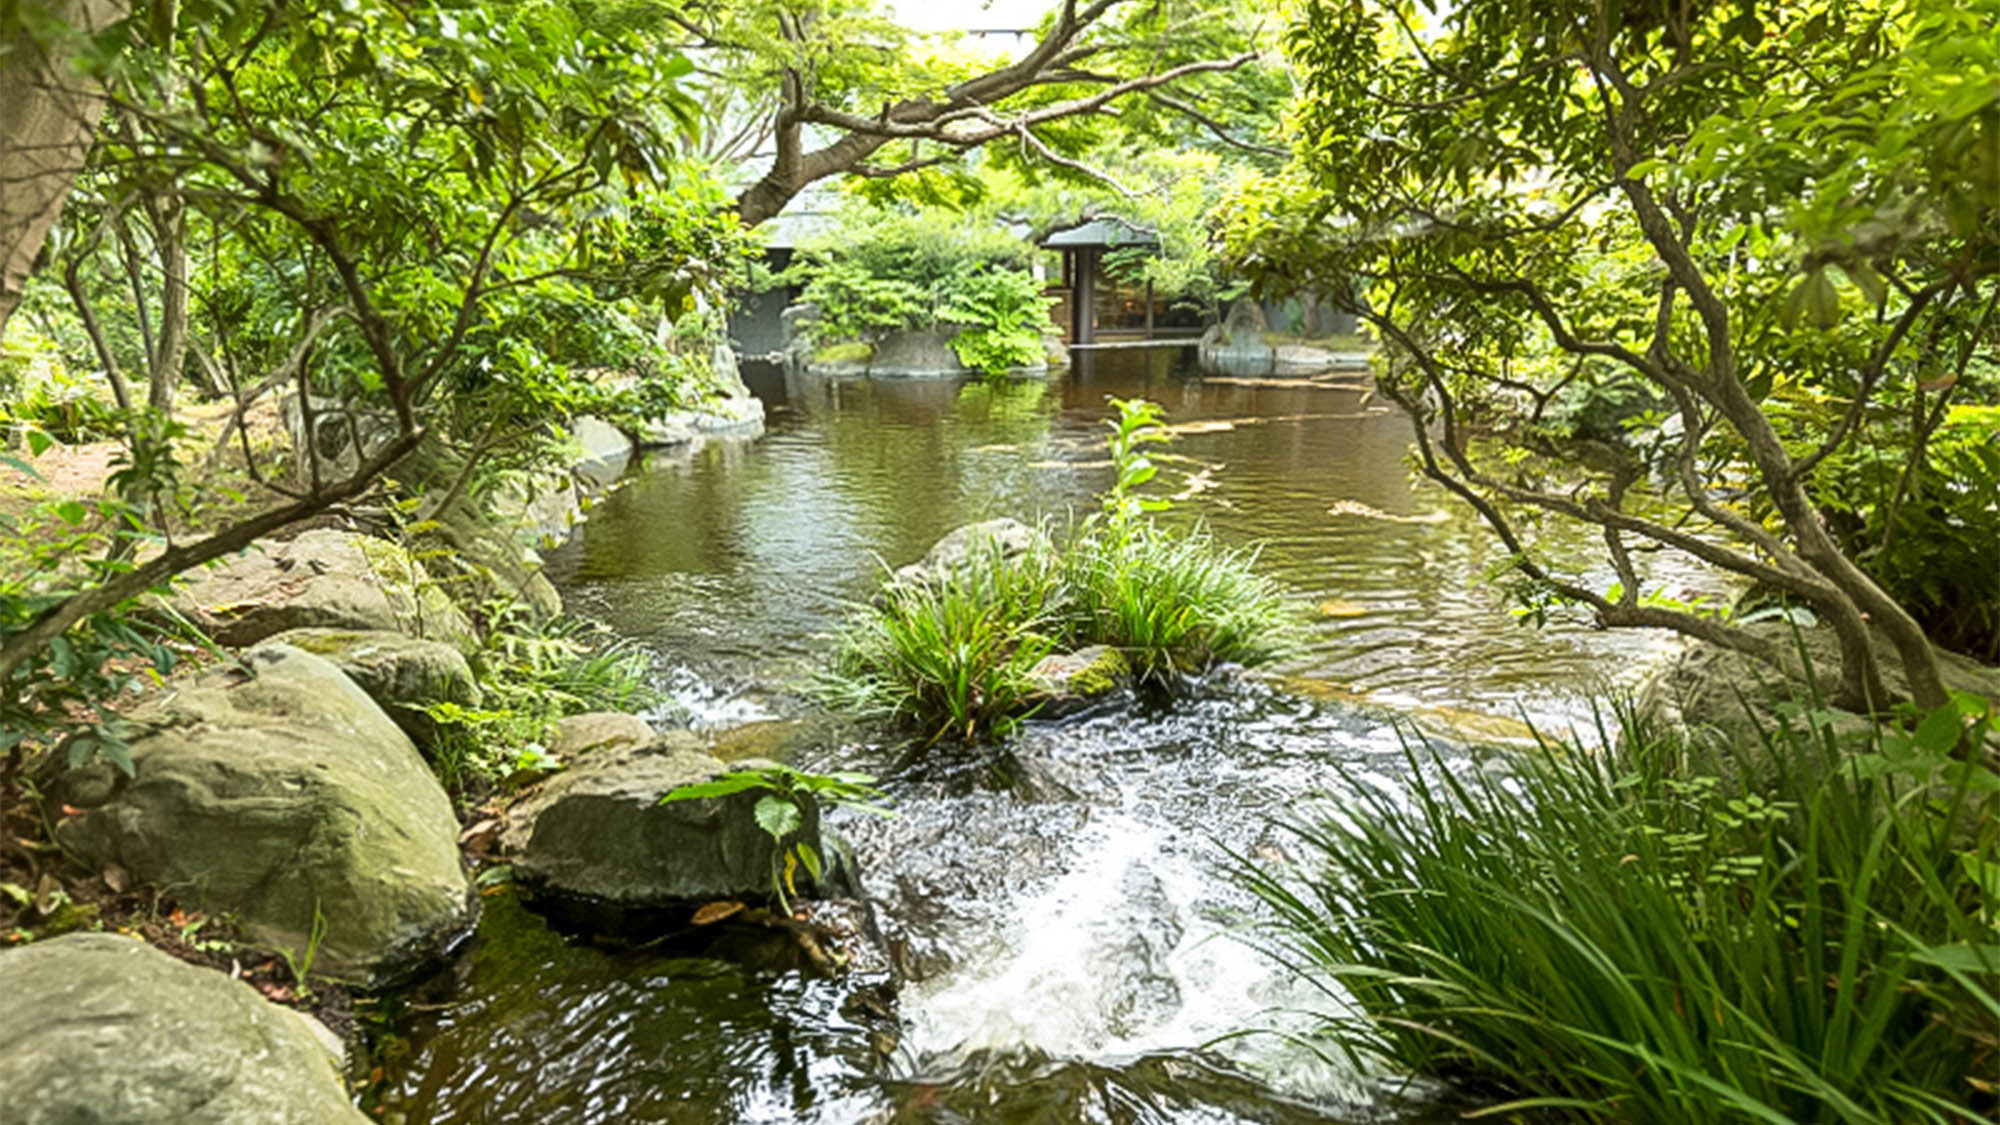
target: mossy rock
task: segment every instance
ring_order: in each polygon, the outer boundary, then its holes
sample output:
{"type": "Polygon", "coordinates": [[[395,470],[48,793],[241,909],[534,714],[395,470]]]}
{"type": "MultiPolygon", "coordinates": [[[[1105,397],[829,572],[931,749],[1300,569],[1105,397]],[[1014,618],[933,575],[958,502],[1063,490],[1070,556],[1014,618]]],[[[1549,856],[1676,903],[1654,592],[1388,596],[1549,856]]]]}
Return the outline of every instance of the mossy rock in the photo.
{"type": "Polygon", "coordinates": [[[6,1096],[5,1120],[23,1125],[136,1125],[160,1122],[200,1122],[212,1125],[323,1125],[370,1120],[350,1103],[336,1065],[308,1016],[267,1001],[248,985],[214,970],[188,965],[140,941],[107,934],[75,934],[0,953],[0,993],[9,999],[8,1019],[0,1036],[0,1089],[6,1096]]]}
{"type": "Polygon", "coordinates": [[[438,736],[438,726],[427,710],[430,705],[447,703],[475,709],[482,703],[482,694],[464,655],[448,645],[391,632],[304,627],[275,635],[268,643],[287,644],[324,658],[340,668],[419,745],[431,745],[438,736]]]}
{"type": "Polygon", "coordinates": [[[1053,717],[1083,709],[1098,700],[1121,690],[1129,684],[1133,671],[1129,661],[1121,650],[1105,645],[1093,645],[1072,653],[1055,654],[1045,658],[1032,670],[1031,676],[1042,685],[1040,716],[1053,717]]]}
{"type": "Polygon", "coordinates": [[[816,364],[866,364],[872,357],[874,350],[868,343],[860,341],[847,341],[824,346],[815,350],[812,355],[812,362],[816,364]]]}
{"type": "Polygon", "coordinates": [[[255,941],[303,957],[323,924],[313,971],[370,988],[388,986],[431,962],[475,920],[475,899],[462,867],[452,804],[409,739],[368,695],[334,664],[290,645],[265,645],[245,654],[241,662],[177,682],[126,714],[148,732],[131,743],[131,776],[102,762],[64,774],[49,796],[59,844],[96,869],[115,865],[210,912],[233,915],[255,941]]]}
{"type": "Polygon", "coordinates": [[[253,646],[283,631],[307,627],[393,632],[442,642],[465,654],[478,651],[478,638],[469,620],[408,552],[396,543],[352,532],[316,528],[285,542],[258,545],[193,576],[177,599],[177,607],[218,642],[233,647],[253,646]]]}

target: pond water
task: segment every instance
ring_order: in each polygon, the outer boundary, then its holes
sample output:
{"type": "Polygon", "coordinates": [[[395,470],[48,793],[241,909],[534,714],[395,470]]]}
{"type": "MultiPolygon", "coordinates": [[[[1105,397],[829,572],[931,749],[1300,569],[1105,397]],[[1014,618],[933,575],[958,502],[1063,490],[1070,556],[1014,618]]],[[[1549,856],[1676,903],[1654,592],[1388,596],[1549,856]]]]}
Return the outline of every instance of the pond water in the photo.
{"type": "MultiPolygon", "coordinates": [[[[1336,1122],[1444,1120],[1450,1109],[1271,1035],[1337,1008],[1243,941],[1237,920],[1248,905],[1226,877],[1230,854],[1279,859],[1286,839],[1272,819],[1333,782],[1397,787],[1408,770],[1394,715],[1435,719],[1458,731],[1519,736],[1518,719],[1560,728],[1587,716],[1591,694],[1629,683],[1666,649],[1659,638],[1592,631],[1574,620],[1521,629],[1484,576],[1505,555],[1470,515],[1410,480],[1408,420],[1370,398],[1362,379],[1204,380],[1185,370],[1187,351],[1098,352],[1046,383],[831,380],[746,371],[771,413],[768,435],[655,458],[596,506],[581,533],[550,562],[570,609],[602,619],[657,653],[680,720],[702,728],[802,715],[813,720],[793,741],[804,763],[882,774],[900,816],[831,818],[855,848],[885,936],[913,970],[893,1019],[870,1011],[850,985],[702,960],[605,949],[564,938],[506,896],[492,899],[478,939],[388,1063],[382,1108],[405,1122],[575,1121],[1336,1122]],[[1101,453],[1108,396],[1153,398],[1177,432],[1157,491],[1179,497],[1170,519],[1202,519],[1226,542],[1262,544],[1261,566],[1292,588],[1313,621],[1309,646],[1270,675],[1218,678],[1173,707],[1127,706],[1027,727],[1010,747],[911,752],[877,729],[824,722],[796,691],[852,601],[867,596],[882,565],[909,563],[952,527],[992,516],[1064,519],[1087,510],[1110,473],[1101,453]]],[[[1478,764],[1480,753],[1449,739],[1439,749],[1451,769],[1478,764]]]]}

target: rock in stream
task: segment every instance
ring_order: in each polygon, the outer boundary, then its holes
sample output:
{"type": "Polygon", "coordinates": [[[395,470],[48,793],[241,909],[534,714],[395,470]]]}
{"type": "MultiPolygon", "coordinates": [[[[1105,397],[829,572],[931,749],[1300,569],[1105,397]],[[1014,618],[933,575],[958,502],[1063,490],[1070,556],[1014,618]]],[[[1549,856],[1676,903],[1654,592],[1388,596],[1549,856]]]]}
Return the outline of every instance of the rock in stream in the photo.
{"type": "Polygon", "coordinates": [[[352,1106],[324,1040],[332,1035],[307,1016],[267,1001],[248,985],[218,972],[184,963],[140,941],[107,934],[72,934],[0,953],[0,996],[7,997],[8,1017],[0,1023],[0,1088],[5,1120],[16,1125],[160,1125],[171,1122],[210,1125],[327,1125],[370,1120],[352,1106]]]}

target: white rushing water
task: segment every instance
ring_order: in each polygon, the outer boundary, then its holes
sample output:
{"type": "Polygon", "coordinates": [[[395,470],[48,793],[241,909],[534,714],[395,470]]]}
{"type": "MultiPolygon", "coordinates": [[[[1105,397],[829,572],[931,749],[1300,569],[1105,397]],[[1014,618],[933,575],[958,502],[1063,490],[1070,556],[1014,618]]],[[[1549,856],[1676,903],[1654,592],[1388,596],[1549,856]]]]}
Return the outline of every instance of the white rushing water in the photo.
{"type": "Polygon", "coordinates": [[[906,990],[903,1064],[915,1071],[947,1070],[975,1055],[1031,1054],[1115,1066],[1136,1057],[1208,1049],[1291,1095],[1348,1100],[1361,1096],[1362,1077],[1277,1034],[1241,1035],[1249,1027],[1301,1032],[1335,1001],[1299,982],[1217,916],[1230,905],[1211,865],[1189,845],[1213,849],[1213,845],[1124,812],[1107,812],[1073,840],[1072,865],[1040,886],[1026,889],[965,945],[977,951],[949,971],[906,990]]]}

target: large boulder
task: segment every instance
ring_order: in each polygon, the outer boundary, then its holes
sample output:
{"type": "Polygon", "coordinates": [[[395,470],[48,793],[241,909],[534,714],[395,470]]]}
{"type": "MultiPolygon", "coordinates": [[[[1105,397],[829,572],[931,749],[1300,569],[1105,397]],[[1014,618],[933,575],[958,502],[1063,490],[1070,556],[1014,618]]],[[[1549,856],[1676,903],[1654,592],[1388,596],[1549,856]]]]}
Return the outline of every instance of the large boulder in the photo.
{"type": "Polygon", "coordinates": [[[868,366],[869,375],[889,377],[947,377],[963,375],[967,372],[950,343],[958,331],[954,328],[927,328],[893,332],[876,342],[868,366]]]}
{"type": "Polygon", "coordinates": [[[998,551],[1004,560],[1011,563],[1033,556],[1054,556],[1054,546],[1045,532],[1014,519],[1004,517],[961,526],[948,533],[933,545],[921,561],[894,571],[893,581],[904,585],[941,581],[965,568],[983,552],[998,551]]]}
{"type": "Polygon", "coordinates": [[[441,641],[467,653],[478,649],[477,637],[466,617],[404,548],[385,540],[333,529],[316,529],[281,543],[262,544],[195,575],[178,597],[178,607],[219,642],[236,648],[253,645],[285,630],[304,627],[394,631],[441,641]]]}
{"type": "Polygon", "coordinates": [[[601,418],[585,415],[574,418],[569,427],[570,435],[577,445],[578,454],[570,469],[580,480],[594,487],[602,487],[617,480],[629,464],[635,451],[633,441],[624,431],[601,418]]]}
{"type": "Polygon", "coordinates": [[[1271,327],[1260,304],[1248,298],[1241,298],[1232,305],[1223,321],[1210,327],[1199,340],[1197,348],[1198,365],[1204,373],[1237,376],[1266,376],[1274,373],[1277,366],[1277,349],[1265,338],[1271,327]]]}
{"type": "MultiPolygon", "coordinates": [[[[1776,728],[1784,714],[1794,715],[1813,701],[1813,693],[1795,653],[1802,646],[1823,697],[1833,690],[1840,666],[1838,639],[1828,626],[1797,629],[1777,620],[1744,626],[1771,638],[1786,654],[1784,670],[1707,642],[1693,641],[1652,675],[1636,699],[1637,718],[1650,729],[1686,732],[1759,758],[1764,735],[1776,728]]],[[[2000,701],[2000,670],[1950,652],[1939,652],[1941,672],[1948,688],[2000,701]]],[[[1909,687],[1893,647],[1878,630],[1871,637],[1886,690],[1898,699],[1908,698],[1909,687]]],[[[1865,716],[1835,711],[1831,713],[1833,729],[1858,734],[1871,724],[1865,716]]],[[[1803,729],[1795,717],[1793,727],[1803,729]]]]}
{"type": "Polygon", "coordinates": [[[0,953],[0,995],[7,997],[7,1018],[0,1022],[0,1096],[4,1096],[4,1119],[19,1125],[153,1125],[169,1122],[209,1125],[323,1125],[370,1120],[351,1105],[335,1065],[307,1015],[269,1003],[248,985],[212,970],[190,966],[140,941],[107,934],[75,934],[0,953]]]}
{"type": "MultiPolygon", "coordinates": [[[[608,745],[584,755],[509,808],[502,849],[511,854],[515,882],[531,894],[583,899],[627,909],[669,908],[726,899],[759,900],[771,894],[775,843],[756,821],[755,808],[764,791],[753,789],[718,798],[660,802],[673,789],[712,779],[726,770],[723,762],[705,752],[697,735],[672,731],[646,743],[608,745]]],[[[807,807],[798,831],[787,842],[804,841],[825,855],[816,807],[807,807]]],[[[798,871],[798,884],[803,891],[811,880],[798,871]]]]}
{"type": "Polygon", "coordinates": [[[431,704],[450,703],[473,709],[481,704],[481,692],[465,656],[449,645],[392,632],[305,628],[278,633],[266,643],[290,645],[331,661],[373,699],[398,726],[420,744],[427,744],[437,736],[437,725],[425,708],[431,704]]]}
{"type": "Polygon", "coordinates": [[[381,987],[428,963],[473,922],[473,896],[459,858],[458,827],[450,802],[408,738],[355,682],[332,663],[297,648],[270,644],[245,654],[242,667],[223,667],[176,686],[129,714],[150,731],[131,744],[132,776],[102,764],[65,774],[55,793],[65,809],[56,834],[67,851],[99,867],[117,866],[211,912],[232,914],[255,939],[304,957],[323,925],[313,970],[366,987],[381,987]]]}

